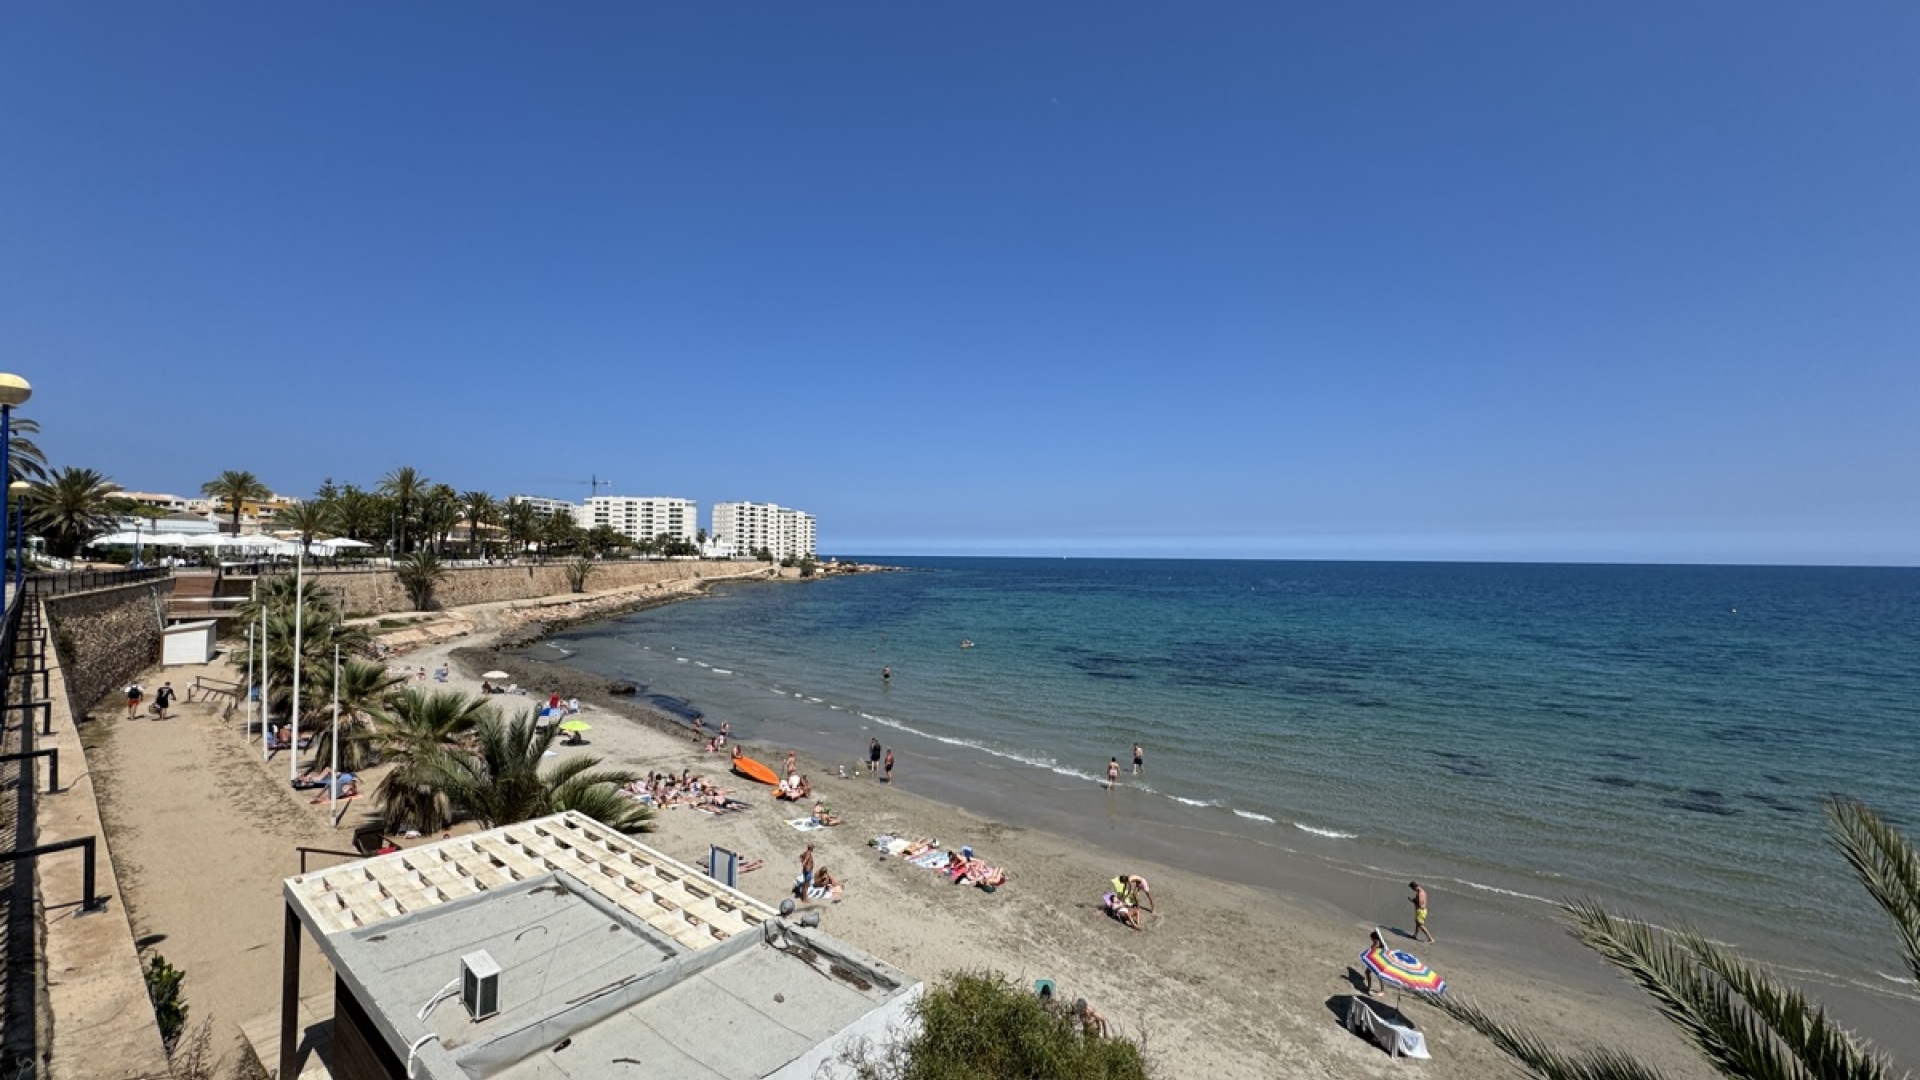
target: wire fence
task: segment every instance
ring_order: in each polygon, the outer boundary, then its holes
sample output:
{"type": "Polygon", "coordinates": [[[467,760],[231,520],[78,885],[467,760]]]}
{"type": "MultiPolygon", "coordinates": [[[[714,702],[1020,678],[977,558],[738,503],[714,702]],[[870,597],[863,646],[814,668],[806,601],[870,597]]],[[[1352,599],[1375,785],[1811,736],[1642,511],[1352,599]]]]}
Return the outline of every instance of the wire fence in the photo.
{"type": "Polygon", "coordinates": [[[25,576],[22,592],[26,597],[34,598],[94,590],[167,578],[173,572],[164,566],[150,568],[115,570],[87,570],[48,574],[33,574],[25,576]]]}

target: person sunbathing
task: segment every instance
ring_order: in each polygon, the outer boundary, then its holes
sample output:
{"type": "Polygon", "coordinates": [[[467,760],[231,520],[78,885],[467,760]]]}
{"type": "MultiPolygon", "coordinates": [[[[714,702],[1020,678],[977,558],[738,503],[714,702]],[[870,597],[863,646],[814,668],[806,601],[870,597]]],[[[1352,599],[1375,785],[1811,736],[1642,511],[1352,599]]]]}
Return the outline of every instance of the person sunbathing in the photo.
{"type": "Polygon", "coordinates": [[[812,820],[817,824],[823,826],[837,826],[842,823],[841,819],[822,804],[817,802],[813,809],[812,820]]]}
{"type": "Polygon", "coordinates": [[[1083,1034],[1090,1036],[1097,1035],[1103,1037],[1109,1034],[1109,1026],[1104,1016],[1094,1009],[1085,998],[1076,998],[1071,1010],[1073,1018],[1081,1024],[1083,1034]]]}
{"type": "MultiPolygon", "coordinates": [[[[357,778],[351,773],[342,773],[332,780],[332,797],[340,799],[352,798],[358,795],[357,778]]],[[[309,801],[313,804],[317,804],[328,800],[330,793],[323,784],[323,790],[309,801]]]]}
{"type": "Polygon", "coordinates": [[[1103,897],[1103,908],[1107,914],[1133,929],[1141,930],[1140,916],[1138,910],[1126,904],[1118,894],[1110,892],[1103,897]]]}
{"type": "Polygon", "coordinates": [[[291,786],[296,790],[306,790],[325,787],[331,772],[330,768],[315,773],[310,770],[301,774],[291,781],[291,786]]]}
{"type": "Polygon", "coordinates": [[[820,900],[824,899],[836,903],[841,899],[842,886],[828,871],[825,867],[819,867],[815,872],[806,893],[808,899],[820,900]]]}

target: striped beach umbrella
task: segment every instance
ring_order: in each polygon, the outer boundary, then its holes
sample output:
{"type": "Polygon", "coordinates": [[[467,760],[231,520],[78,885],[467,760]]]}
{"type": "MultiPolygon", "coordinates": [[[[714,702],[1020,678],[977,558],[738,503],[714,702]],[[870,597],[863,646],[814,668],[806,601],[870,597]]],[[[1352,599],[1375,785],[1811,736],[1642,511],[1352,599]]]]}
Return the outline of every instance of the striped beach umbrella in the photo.
{"type": "Polygon", "coordinates": [[[1418,992],[1439,993],[1446,989],[1446,982],[1424,962],[1414,955],[1403,950],[1386,947],[1368,948],[1359,959],[1384,981],[1418,992]]]}

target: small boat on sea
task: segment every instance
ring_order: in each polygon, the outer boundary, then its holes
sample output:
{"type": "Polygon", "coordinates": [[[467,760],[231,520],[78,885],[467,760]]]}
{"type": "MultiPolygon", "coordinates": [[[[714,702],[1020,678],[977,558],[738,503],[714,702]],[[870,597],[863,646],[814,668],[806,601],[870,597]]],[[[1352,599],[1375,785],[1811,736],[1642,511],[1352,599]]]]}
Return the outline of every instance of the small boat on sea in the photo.
{"type": "Polygon", "coordinates": [[[963,649],[969,649],[974,647],[974,643],[969,639],[961,639],[958,646],[963,649]]]}
{"type": "Polygon", "coordinates": [[[733,748],[731,765],[733,772],[747,779],[772,786],[778,786],[780,781],[778,776],[772,768],[745,755],[737,745],[733,748]]]}

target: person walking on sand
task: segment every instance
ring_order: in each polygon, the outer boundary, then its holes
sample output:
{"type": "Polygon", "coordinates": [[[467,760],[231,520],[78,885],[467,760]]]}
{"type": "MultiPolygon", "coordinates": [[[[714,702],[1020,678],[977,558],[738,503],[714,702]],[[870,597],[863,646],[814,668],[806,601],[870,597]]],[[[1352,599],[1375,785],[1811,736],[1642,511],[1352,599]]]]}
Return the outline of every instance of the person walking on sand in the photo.
{"type": "Polygon", "coordinates": [[[1112,757],[1107,770],[1107,785],[1110,789],[1116,787],[1120,776],[1120,767],[1118,764],[1117,757],[1112,757]]]}
{"type": "Polygon", "coordinates": [[[155,706],[157,710],[157,718],[162,720],[169,719],[168,711],[176,693],[169,682],[163,682],[162,687],[157,690],[155,696],[155,706]]]}
{"type": "Polygon", "coordinates": [[[870,742],[868,757],[868,769],[870,774],[877,774],[882,756],[882,746],[877,738],[872,738],[870,742]]]}
{"type": "Polygon", "coordinates": [[[885,753],[883,763],[883,774],[882,781],[891,785],[891,776],[894,769],[894,752],[889,748],[885,753]]]}
{"type": "Polygon", "coordinates": [[[137,718],[140,706],[144,693],[143,689],[137,682],[128,684],[125,690],[128,710],[127,719],[133,719],[137,718]]]}
{"type": "Polygon", "coordinates": [[[1434,942],[1434,938],[1427,926],[1428,910],[1428,891],[1416,881],[1409,881],[1409,887],[1412,891],[1410,899],[1415,909],[1413,939],[1417,942],[1424,933],[1428,942],[1434,942]]]}
{"type": "Polygon", "coordinates": [[[796,752],[791,750],[786,755],[785,768],[785,774],[792,777],[797,771],[797,765],[796,752]]]}
{"type": "Polygon", "coordinates": [[[794,890],[796,895],[803,895],[806,888],[811,884],[815,867],[815,855],[813,843],[808,843],[799,859],[801,873],[795,884],[794,890]]]}
{"type": "Polygon", "coordinates": [[[1140,775],[1143,773],[1144,761],[1144,750],[1141,744],[1136,743],[1133,748],[1133,758],[1132,769],[1133,775],[1140,775]]]}

